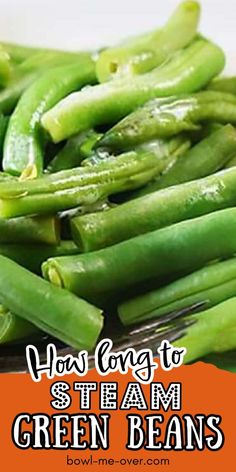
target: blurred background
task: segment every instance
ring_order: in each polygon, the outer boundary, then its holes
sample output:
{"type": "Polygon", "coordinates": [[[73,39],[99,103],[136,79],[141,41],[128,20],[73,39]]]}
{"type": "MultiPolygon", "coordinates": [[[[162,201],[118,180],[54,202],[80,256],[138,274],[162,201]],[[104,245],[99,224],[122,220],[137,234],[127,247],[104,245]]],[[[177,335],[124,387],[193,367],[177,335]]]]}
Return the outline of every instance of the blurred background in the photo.
{"type": "MultiPolygon", "coordinates": [[[[151,29],[164,22],[178,3],[178,0],[84,0],[0,0],[0,39],[35,45],[44,45],[71,49],[88,48],[95,48],[116,42],[126,36],[145,31],[151,29]]],[[[236,0],[202,0],[202,15],[201,30],[210,37],[215,39],[231,55],[235,52],[236,58],[236,0]]]]}

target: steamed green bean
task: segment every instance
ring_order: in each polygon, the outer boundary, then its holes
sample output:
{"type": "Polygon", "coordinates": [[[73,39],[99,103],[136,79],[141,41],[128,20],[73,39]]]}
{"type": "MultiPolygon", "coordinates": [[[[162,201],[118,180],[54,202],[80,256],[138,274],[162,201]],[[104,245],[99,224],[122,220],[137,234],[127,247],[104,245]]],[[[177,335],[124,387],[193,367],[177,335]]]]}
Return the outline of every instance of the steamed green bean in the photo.
{"type": "Polygon", "coordinates": [[[0,305],[0,345],[19,342],[23,342],[30,338],[38,336],[40,332],[33,324],[27,321],[22,319],[0,305]]]}
{"type": "Polygon", "coordinates": [[[122,192],[128,190],[133,190],[141,187],[149,182],[165,168],[166,164],[166,159],[159,159],[154,152],[149,151],[145,152],[130,152],[114,158],[111,158],[92,167],[79,167],[75,169],[62,171],[34,180],[20,181],[14,182],[12,186],[10,181],[0,183],[0,216],[7,218],[29,215],[54,213],[84,205],[91,205],[105,199],[110,195],[122,192]]]}
{"type": "Polygon", "coordinates": [[[176,347],[181,347],[183,346],[188,350],[184,358],[184,362],[188,363],[207,355],[211,353],[216,353],[220,354],[232,350],[236,348],[236,332],[235,328],[236,324],[236,298],[233,297],[205,311],[203,311],[195,315],[193,320],[195,323],[186,330],[186,334],[173,343],[176,347]]]}
{"type": "Polygon", "coordinates": [[[77,349],[86,349],[90,351],[95,345],[102,329],[103,321],[101,310],[81,299],[66,290],[56,287],[20,266],[6,257],[0,256],[0,301],[4,306],[17,315],[27,321],[31,322],[37,327],[45,331],[77,349]]]}
{"type": "Polygon", "coordinates": [[[100,53],[96,67],[97,76],[100,82],[119,77],[123,75],[144,73],[158,66],[168,59],[173,54],[177,51],[187,46],[193,39],[196,34],[200,13],[200,6],[197,1],[188,0],[181,3],[176,9],[164,27],[143,35],[127,40],[115,47],[106,49],[100,53]]]}
{"type": "Polygon", "coordinates": [[[42,114],[69,93],[78,89],[87,84],[95,82],[95,74],[94,63],[92,59],[81,60],[77,58],[69,65],[54,68],[45,73],[28,88],[23,94],[17,106],[10,119],[6,135],[4,146],[3,169],[7,172],[18,175],[25,171],[32,173],[33,177],[42,174],[43,168],[44,143],[45,139],[39,129],[39,125],[42,114]]]}
{"type": "Polygon", "coordinates": [[[113,151],[124,150],[136,145],[154,138],[168,138],[182,132],[198,130],[205,122],[211,121],[224,124],[231,123],[236,125],[236,97],[230,94],[220,92],[208,91],[204,91],[194,95],[179,97],[171,97],[167,99],[155,99],[129,115],[107,132],[96,145],[103,146],[113,151]]]}
{"type": "Polygon", "coordinates": [[[71,257],[51,258],[42,265],[44,277],[54,283],[66,288],[88,300],[94,300],[102,294],[114,291],[125,291],[139,283],[147,282],[156,278],[164,277],[170,274],[177,277],[182,272],[190,272],[213,260],[227,258],[233,256],[236,250],[236,240],[235,236],[236,224],[236,208],[220,211],[183,222],[133,238],[110,247],[93,252],[71,257]]]}
{"type": "Polygon", "coordinates": [[[224,68],[225,59],[222,50],[214,44],[204,39],[198,39],[181,51],[162,67],[157,68],[150,72],[142,75],[117,80],[95,86],[70,95],[42,116],[42,125],[49,134],[54,142],[59,142],[81,131],[100,125],[116,122],[142,104],[153,98],[192,92],[199,90],[224,68]]]}
{"type": "Polygon", "coordinates": [[[119,306],[118,310],[119,316],[123,324],[127,325],[158,317],[194,304],[201,302],[202,300],[206,302],[204,308],[204,310],[236,295],[236,258],[228,260],[207,266],[191,274],[177,280],[170,284],[156,290],[151,291],[124,302],[119,306]]]}
{"type": "Polygon", "coordinates": [[[235,140],[236,136],[235,132],[235,128],[228,124],[222,128],[205,138],[184,154],[157,180],[135,194],[136,197],[169,187],[204,177],[223,169],[228,161],[230,161],[235,154],[235,140]]]}

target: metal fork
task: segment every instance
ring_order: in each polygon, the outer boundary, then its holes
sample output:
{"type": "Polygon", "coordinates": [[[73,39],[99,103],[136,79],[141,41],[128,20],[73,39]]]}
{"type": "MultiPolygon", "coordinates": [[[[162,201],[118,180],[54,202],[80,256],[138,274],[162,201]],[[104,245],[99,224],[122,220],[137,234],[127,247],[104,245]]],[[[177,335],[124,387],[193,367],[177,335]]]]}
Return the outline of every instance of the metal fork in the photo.
{"type": "Polygon", "coordinates": [[[192,315],[193,315],[200,311],[204,307],[207,302],[206,301],[202,301],[182,309],[171,312],[151,321],[150,320],[137,324],[124,332],[119,338],[114,341],[114,350],[125,350],[129,348],[133,348],[137,350],[147,348],[151,349],[155,354],[157,349],[163,340],[168,340],[169,342],[173,342],[183,337],[186,333],[187,328],[196,323],[196,321],[192,315]]]}

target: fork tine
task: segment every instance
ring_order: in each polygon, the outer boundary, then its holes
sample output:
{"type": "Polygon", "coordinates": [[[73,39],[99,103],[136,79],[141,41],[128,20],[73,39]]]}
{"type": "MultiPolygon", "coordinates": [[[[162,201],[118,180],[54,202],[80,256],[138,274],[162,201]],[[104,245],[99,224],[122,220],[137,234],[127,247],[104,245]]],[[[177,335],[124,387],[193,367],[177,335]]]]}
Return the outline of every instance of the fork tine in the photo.
{"type": "Polygon", "coordinates": [[[120,339],[119,350],[125,350],[129,348],[140,349],[141,347],[152,348],[155,344],[155,351],[158,343],[160,344],[162,340],[168,339],[171,343],[182,337],[186,334],[186,329],[196,323],[196,320],[190,319],[192,320],[187,320],[179,324],[179,326],[167,327],[159,332],[152,331],[150,335],[143,332],[128,338],[126,337],[120,339]],[[146,337],[141,337],[140,334],[146,334],[146,337]]]}
{"type": "Polygon", "coordinates": [[[182,309],[171,312],[153,321],[151,321],[143,322],[137,325],[133,328],[127,333],[127,336],[133,336],[137,334],[145,333],[167,324],[172,321],[182,317],[186,315],[190,315],[195,313],[207,303],[206,301],[202,301],[202,302],[195,303],[194,305],[189,306],[182,309]]]}

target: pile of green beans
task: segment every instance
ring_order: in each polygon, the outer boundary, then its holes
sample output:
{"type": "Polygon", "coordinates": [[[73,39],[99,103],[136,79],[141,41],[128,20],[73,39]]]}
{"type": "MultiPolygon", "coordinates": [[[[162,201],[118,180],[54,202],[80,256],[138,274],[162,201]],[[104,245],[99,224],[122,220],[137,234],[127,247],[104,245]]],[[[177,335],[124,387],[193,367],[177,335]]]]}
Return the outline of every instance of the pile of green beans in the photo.
{"type": "Polygon", "coordinates": [[[48,167],[48,172],[52,173],[67,169],[71,169],[77,167],[88,158],[90,158],[93,151],[93,148],[102,135],[98,133],[93,130],[89,130],[89,131],[81,133],[73,137],[67,141],[65,145],[60,151],[53,159],[50,163],[48,167]]]}
{"type": "Polygon", "coordinates": [[[157,68],[148,73],[130,78],[125,78],[94,86],[92,90],[86,89],[70,95],[42,116],[42,125],[49,134],[54,142],[58,142],[86,129],[99,125],[113,123],[117,121],[151,98],[167,96],[196,91],[207,85],[209,81],[223,69],[225,61],[222,51],[215,45],[204,39],[197,39],[170,60],[167,64],[157,68]]]}
{"type": "Polygon", "coordinates": [[[186,182],[202,178],[224,168],[231,159],[235,157],[235,128],[231,127],[231,125],[224,125],[226,126],[213,133],[186,152],[157,180],[136,193],[136,197],[159,190],[186,182]]]}
{"type": "Polygon", "coordinates": [[[229,207],[236,206],[236,168],[222,171],[209,177],[169,188],[162,191],[157,191],[110,209],[105,212],[100,212],[76,216],[71,219],[71,226],[73,238],[81,251],[86,252],[93,251],[113,245],[136,236],[169,226],[175,223],[193,218],[229,207]]]}
{"type": "Polygon", "coordinates": [[[78,247],[72,241],[66,240],[61,242],[54,246],[46,244],[35,244],[30,243],[26,245],[27,244],[13,243],[0,243],[0,255],[7,257],[16,262],[30,271],[39,275],[41,274],[41,267],[42,263],[50,257],[57,257],[70,255],[74,255],[79,253],[78,247]]]}
{"type": "Polygon", "coordinates": [[[157,156],[155,151],[138,152],[132,151],[119,156],[116,158],[111,158],[92,167],[88,166],[75,168],[71,170],[62,171],[33,180],[23,180],[16,182],[0,182],[0,217],[9,218],[35,214],[45,214],[64,210],[76,207],[80,205],[91,205],[105,198],[110,195],[127,190],[132,190],[143,186],[159,174],[167,166],[168,160],[162,156],[157,156]]]}
{"type": "MultiPolygon", "coordinates": [[[[35,54],[29,56],[22,62],[14,67],[6,88],[0,89],[0,111],[5,114],[9,114],[13,112],[16,105],[23,92],[39,78],[44,73],[55,67],[60,67],[64,65],[70,65],[70,64],[81,60],[81,68],[83,68],[83,63],[92,60],[92,55],[86,52],[76,53],[72,53],[60,51],[44,50],[46,51],[36,51],[35,54]]],[[[48,82],[48,85],[53,85],[48,82]]]]}
{"type": "Polygon", "coordinates": [[[99,56],[96,67],[97,76],[100,83],[123,75],[144,73],[160,65],[170,57],[175,52],[187,46],[193,40],[196,33],[200,15],[200,6],[197,2],[190,0],[180,4],[163,28],[125,41],[116,47],[105,49],[99,56]],[[175,34],[178,30],[178,35],[175,34]]]}
{"type": "Polygon", "coordinates": [[[75,296],[69,292],[56,287],[39,277],[33,274],[4,256],[0,256],[0,299],[2,304],[8,308],[11,312],[29,322],[41,329],[69,344],[77,349],[87,349],[90,351],[95,345],[101,330],[102,322],[101,310],[100,310],[75,296]]]}
{"type": "Polygon", "coordinates": [[[42,269],[45,277],[55,283],[70,290],[78,295],[90,301],[96,299],[96,295],[117,291],[123,291],[140,283],[167,276],[171,273],[173,277],[182,272],[188,272],[218,258],[232,257],[236,250],[236,240],[234,231],[236,230],[236,208],[216,212],[197,218],[175,224],[162,229],[150,232],[101,250],[76,256],[52,258],[43,264],[42,269]]]}
{"type": "Polygon", "coordinates": [[[183,0],[164,25],[97,52],[66,51],[32,47],[2,42],[0,46],[0,344],[27,344],[32,338],[39,344],[47,333],[74,348],[92,351],[103,334],[104,319],[107,331],[110,325],[120,333],[130,325],[160,320],[167,337],[174,330],[178,335],[175,344],[188,347],[187,362],[212,353],[236,349],[236,237],[236,77],[221,77],[226,58],[222,48],[198,32],[201,7],[197,0],[183,0]],[[184,319],[176,321],[166,315],[184,309],[184,319]],[[188,316],[188,308],[196,304],[205,308],[199,313],[188,316]]]}
{"type": "Polygon", "coordinates": [[[27,89],[21,97],[10,119],[8,126],[4,144],[3,169],[7,172],[14,174],[19,175],[29,167],[34,177],[41,174],[43,170],[43,136],[39,132],[39,124],[42,114],[70,92],[77,90],[84,85],[95,81],[94,63],[91,58],[85,60],[81,65],[81,58],[76,59],[69,65],[53,68],[46,72],[27,89]]]}
{"type": "Polygon", "coordinates": [[[171,97],[167,99],[156,99],[146,104],[141,108],[129,115],[107,132],[97,144],[116,151],[131,148],[139,143],[145,142],[156,137],[165,138],[178,134],[184,131],[189,131],[198,129],[201,124],[210,121],[221,123],[229,123],[236,124],[236,97],[228,93],[209,91],[204,91],[190,96],[176,97],[171,97]]]}
{"type": "Polygon", "coordinates": [[[132,324],[148,319],[159,317],[169,313],[173,311],[181,309],[189,305],[190,306],[203,300],[205,301],[205,308],[209,308],[216,305],[225,300],[234,296],[236,291],[236,258],[228,260],[207,266],[154,291],[151,291],[124,302],[118,307],[119,316],[123,324],[127,325],[132,324]]]}

